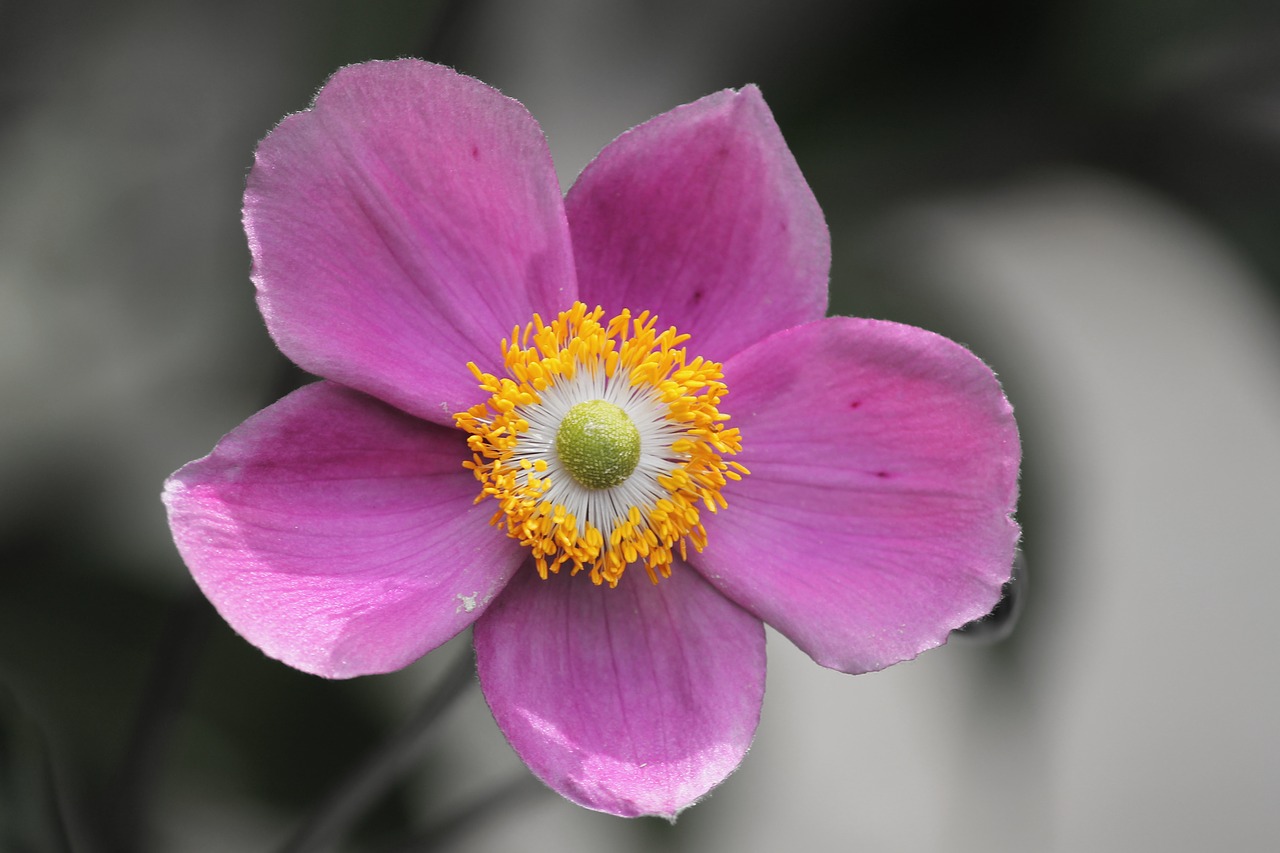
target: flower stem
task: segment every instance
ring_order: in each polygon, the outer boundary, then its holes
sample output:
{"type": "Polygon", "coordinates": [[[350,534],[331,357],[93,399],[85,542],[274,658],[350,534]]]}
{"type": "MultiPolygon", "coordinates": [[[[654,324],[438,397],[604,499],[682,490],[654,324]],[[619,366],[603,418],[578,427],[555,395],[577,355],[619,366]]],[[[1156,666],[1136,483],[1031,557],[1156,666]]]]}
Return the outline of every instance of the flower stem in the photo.
{"type": "Polygon", "coordinates": [[[417,836],[386,849],[383,853],[428,853],[450,842],[469,827],[488,818],[500,809],[532,800],[539,795],[546,793],[548,789],[529,773],[522,774],[461,806],[417,836]]]}
{"type": "Polygon", "coordinates": [[[475,681],[474,656],[469,647],[451,665],[428,695],[417,714],[397,733],[375,751],[322,801],[295,834],[281,849],[281,853],[317,853],[330,847],[383,795],[415,764],[432,741],[435,730],[433,725],[467,686],[475,681]]]}
{"type": "Polygon", "coordinates": [[[211,606],[193,588],[173,605],[158,643],[156,656],[143,693],[124,759],[114,778],[104,816],[107,850],[144,850],[147,831],[147,810],[190,686],[197,661],[213,623],[211,606]]]}

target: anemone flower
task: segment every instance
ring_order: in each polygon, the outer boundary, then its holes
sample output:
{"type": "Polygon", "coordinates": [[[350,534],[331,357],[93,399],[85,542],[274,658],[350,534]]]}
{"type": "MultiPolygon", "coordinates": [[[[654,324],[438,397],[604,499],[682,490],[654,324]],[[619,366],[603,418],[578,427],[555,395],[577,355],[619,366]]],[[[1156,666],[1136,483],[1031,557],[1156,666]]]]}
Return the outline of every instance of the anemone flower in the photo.
{"type": "Polygon", "coordinates": [[[826,316],[830,239],[821,212],[758,89],[725,90],[656,117],[612,141],[562,196],[542,130],[521,104],[447,67],[407,60],[356,65],[337,71],[306,111],[286,117],[259,145],[245,192],[244,215],[259,306],[274,341],[296,364],[322,378],[256,414],[167,481],[164,496],[175,541],[196,582],[233,628],[268,655],[309,673],[336,679],[402,668],[472,625],[479,682],[497,723],[518,755],[548,785],[577,804],[616,815],[676,815],[736,769],[751,742],[764,697],[766,622],[824,666],[859,674],[911,658],[993,607],[1008,575],[1019,529],[1012,519],[1021,449],[1010,408],[992,371],[962,346],[900,323],[826,316]]]}

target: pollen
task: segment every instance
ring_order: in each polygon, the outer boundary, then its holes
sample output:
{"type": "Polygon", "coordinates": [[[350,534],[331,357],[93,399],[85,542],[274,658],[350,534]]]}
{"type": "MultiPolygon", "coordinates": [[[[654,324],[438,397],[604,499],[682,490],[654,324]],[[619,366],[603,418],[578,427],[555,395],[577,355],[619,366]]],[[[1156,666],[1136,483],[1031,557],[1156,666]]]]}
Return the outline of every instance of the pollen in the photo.
{"type": "Polygon", "coordinates": [[[530,548],[538,573],[543,579],[567,566],[573,576],[585,570],[593,583],[615,586],[628,566],[640,563],[653,583],[670,575],[674,557],[701,550],[708,540],[701,513],[718,511],[728,505],[720,490],[748,472],[742,465],[725,459],[741,451],[741,435],[718,408],[726,393],[721,364],[686,354],[687,336],[670,327],[661,332],[652,313],[625,311],[605,321],[603,309],[577,303],[548,323],[538,316],[501,343],[506,376],[495,376],[468,365],[488,399],[454,417],[465,432],[472,457],[463,463],[482,485],[476,502],[497,501],[491,523],[530,548]]]}

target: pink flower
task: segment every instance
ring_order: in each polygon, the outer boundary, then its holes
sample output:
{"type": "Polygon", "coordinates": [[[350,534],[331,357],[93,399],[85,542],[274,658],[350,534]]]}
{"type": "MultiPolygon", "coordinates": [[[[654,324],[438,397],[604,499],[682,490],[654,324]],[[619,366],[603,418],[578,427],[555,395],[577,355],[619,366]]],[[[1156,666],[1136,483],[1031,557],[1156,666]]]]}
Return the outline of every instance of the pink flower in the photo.
{"type": "Polygon", "coordinates": [[[499,727],[532,771],[569,800],[616,815],[675,815],[726,777],[741,762],[757,724],[764,694],[766,621],[824,666],[852,673],[881,669],[943,642],[950,630],[989,611],[1008,575],[1019,528],[1012,522],[1020,449],[1012,413],[992,372],[964,348],[921,329],[870,320],[826,316],[829,237],[822,215],[757,88],[721,92],[657,117],[611,142],[562,198],[541,129],[519,103],[445,67],[408,60],[349,66],[333,76],[307,111],[287,117],[261,142],[246,190],[244,214],[260,308],[275,342],[294,362],[323,378],[258,413],[168,480],[164,495],[176,544],[200,587],[234,629],[269,655],[304,671],[335,678],[400,669],[473,624],[479,681],[499,727]]]}

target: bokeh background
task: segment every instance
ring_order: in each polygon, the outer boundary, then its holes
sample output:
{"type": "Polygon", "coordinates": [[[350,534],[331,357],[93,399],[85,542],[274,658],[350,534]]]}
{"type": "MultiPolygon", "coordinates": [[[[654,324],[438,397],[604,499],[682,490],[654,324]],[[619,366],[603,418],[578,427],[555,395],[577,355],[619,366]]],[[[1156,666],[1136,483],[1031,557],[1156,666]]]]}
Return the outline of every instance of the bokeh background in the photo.
{"type": "MultiPolygon", "coordinates": [[[[608,139],[648,117],[722,87],[759,83],[827,215],[833,235],[832,311],[918,323],[967,343],[998,370],[1018,413],[1026,450],[1021,511],[1032,584],[1020,625],[1002,644],[954,641],[916,661],[860,678],[822,670],[773,633],[764,719],[743,768],[676,823],[620,820],[581,810],[546,792],[523,795],[438,838],[447,850],[894,851],[1267,851],[1280,837],[1280,668],[1272,651],[1280,558],[1280,6],[1242,0],[789,0],[609,0],[89,2],[0,3],[0,851],[250,851],[278,849],[334,782],[405,719],[465,640],[393,675],[327,683],[266,659],[210,614],[170,544],[158,495],[163,478],[297,381],[271,344],[254,308],[238,205],[254,145],[283,114],[304,108],[327,75],[346,62],[411,55],[449,63],[523,101],[545,126],[565,186],[608,139]]],[[[524,773],[473,688],[450,710],[416,768],[340,849],[392,851],[524,773]]]]}

